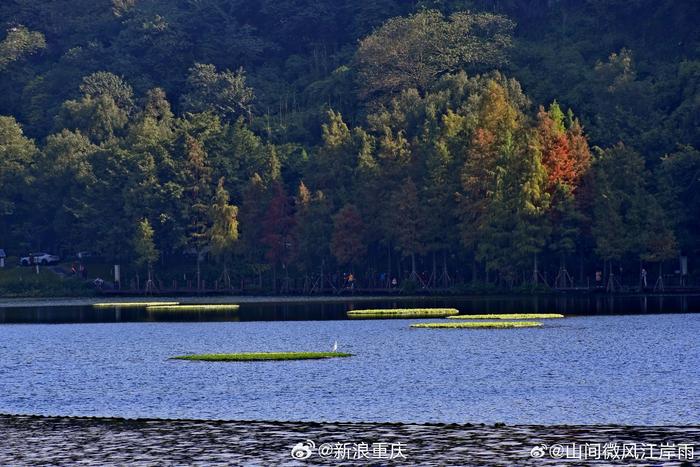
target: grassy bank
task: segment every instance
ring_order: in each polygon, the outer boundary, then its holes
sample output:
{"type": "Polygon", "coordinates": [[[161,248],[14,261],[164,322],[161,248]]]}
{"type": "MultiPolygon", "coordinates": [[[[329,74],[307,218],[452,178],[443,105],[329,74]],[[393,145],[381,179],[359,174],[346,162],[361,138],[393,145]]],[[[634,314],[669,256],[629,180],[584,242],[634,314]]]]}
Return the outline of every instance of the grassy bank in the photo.
{"type": "Polygon", "coordinates": [[[202,361],[213,362],[230,362],[253,361],[272,361],[295,360],[321,359],[350,357],[352,354],[337,352],[272,352],[270,353],[242,353],[220,354],[205,354],[187,355],[172,357],[170,358],[174,360],[202,361]]]}
{"type": "Polygon", "coordinates": [[[8,298],[23,297],[87,297],[95,295],[94,286],[74,277],[62,277],[52,271],[47,267],[41,265],[38,275],[33,267],[8,267],[0,269],[0,296],[8,298]]]}

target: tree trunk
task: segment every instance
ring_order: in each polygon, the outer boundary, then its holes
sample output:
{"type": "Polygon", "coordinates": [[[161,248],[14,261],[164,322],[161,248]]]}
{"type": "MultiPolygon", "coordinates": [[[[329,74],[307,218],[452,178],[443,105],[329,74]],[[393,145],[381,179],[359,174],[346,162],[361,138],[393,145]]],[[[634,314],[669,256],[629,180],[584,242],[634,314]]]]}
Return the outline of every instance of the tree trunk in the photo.
{"type": "Polygon", "coordinates": [[[199,256],[198,254],[196,265],[197,285],[196,287],[198,291],[201,289],[201,261],[199,256]]]}
{"type": "Polygon", "coordinates": [[[388,267],[385,288],[389,286],[391,284],[392,276],[392,263],[391,246],[390,242],[386,245],[388,245],[387,251],[388,255],[388,267]]]}
{"type": "Polygon", "coordinates": [[[276,294],[277,292],[276,280],[277,280],[277,267],[276,261],[273,265],[273,269],[272,286],[273,293],[276,294]]]}
{"type": "Polygon", "coordinates": [[[443,251],[443,287],[448,289],[449,285],[449,278],[447,266],[447,251],[443,251]]]}
{"type": "Polygon", "coordinates": [[[539,283],[538,258],[536,252],[533,256],[533,284],[536,285],[539,283]]]}
{"type": "Polygon", "coordinates": [[[321,260],[321,264],[320,273],[321,274],[320,281],[320,287],[319,291],[322,295],[324,288],[325,283],[324,270],[324,260],[321,260]]]}

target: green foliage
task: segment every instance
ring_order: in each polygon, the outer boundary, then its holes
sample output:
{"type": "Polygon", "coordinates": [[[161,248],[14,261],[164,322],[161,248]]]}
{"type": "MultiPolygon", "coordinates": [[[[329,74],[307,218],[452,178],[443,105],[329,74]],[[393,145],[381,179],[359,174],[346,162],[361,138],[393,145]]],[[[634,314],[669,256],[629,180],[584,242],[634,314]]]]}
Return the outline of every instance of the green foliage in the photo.
{"type": "Polygon", "coordinates": [[[6,268],[0,269],[0,295],[7,298],[16,297],[52,297],[87,296],[94,295],[95,291],[93,286],[71,278],[63,278],[45,268],[40,269],[40,274],[36,274],[33,268],[17,268],[6,268]]]}
{"type": "Polygon", "coordinates": [[[16,213],[18,201],[23,206],[22,200],[26,200],[27,193],[33,177],[30,171],[30,167],[35,164],[39,153],[33,141],[25,136],[21,127],[13,117],[0,116],[0,223],[16,213]]]}
{"type": "Polygon", "coordinates": [[[133,89],[121,78],[111,73],[102,71],[84,77],[80,89],[84,96],[89,96],[96,100],[102,97],[108,97],[112,99],[117,106],[127,112],[131,111],[134,105],[133,100],[133,89]]]}
{"type": "Polygon", "coordinates": [[[253,98],[253,90],[246,86],[245,75],[242,68],[234,73],[228,70],[221,72],[217,72],[216,67],[210,64],[197,64],[189,70],[187,81],[189,92],[183,96],[183,108],[187,111],[195,113],[209,111],[223,118],[233,121],[239,116],[248,116],[253,98]]]}
{"type": "Polygon", "coordinates": [[[184,195],[187,200],[183,207],[185,216],[188,220],[186,241],[189,247],[194,250],[199,260],[204,250],[209,244],[210,221],[209,212],[209,202],[211,198],[211,189],[210,184],[212,176],[212,171],[207,159],[207,154],[201,142],[187,134],[184,142],[183,181],[184,195]]]}
{"type": "Polygon", "coordinates": [[[9,28],[5,37],[0,43],[0,71],[4,70],[8,65],[24,56],[32,54],[46,47],[44,35],[39,32],[31,31],[22,25],[9,28]]]}
{"type": "Polygon", "coordinates": [[[327,0],[152,2],[65,0],[41,3],[20,0],[0,4],[0,16],[14,21],[0,47],[0,153],[0,248],[19,250],[49,250],[65,256],[89,249],[117,263],[136,262],[132,244],[143,218],[149,222],[162,281],[186,269],[183,255],[196,255],[198,273],[209,281],[231,276],[225,282],[278,291],[276,275],[283,268],[285,289],[343,285],[338,277],[350,266],[359,287],[385,287],[395,276],[403,292],[427,291],[438,286],[471,293],[503,289],[533,291],[576,259],[580,286],[606,261],[629,271],[685,254],[693,270],[700,255],[698,215],[699,79],[697,5],[669,0],[624,2],[550,2],[546,5],[475,0],[403,2],[396,0],[337,2],[327,0]]]}
{"type": "Polygon", "coordinates": [[[156,248],[154,242],[154,232],[148,220],[144,218],[138,224],[133,241],[133,246],[135,257],[135,263],[139,266],[146,266],[150,269],[157,260],[161,253],[156,248]]]}
{"type": "Polygon", "coordinates": [[[379,97],[411,88],[426,91],[440,76],[467,67],[478,68],[502,66],[506,60],[505,51],[511,46],[511,34],[514,27],[513,22],[502,16],[486,13],[457,12],[446,19],[443,14],[435,10],[426,10],[407,17],[393,18],[372,34],[360,42],[356,56],[359,69],[359,81],[362,88],[362,95],[366,97],[379,97]]]}
{"type": "Polygon", "coordinates": [[[667,215],[649,190],[646,170],[641,156],[631,148],[620,144],[601,153],[594,163],[594,170],[596,174],[597,203],[594,209],[594,224],[596,243],[596,253],[606,260],[618,260],[627,255],[633,255],[645,261],[661,261],[673,257],[677,251],[675,236],[669,225],[667,215]]]}
{"type": "Polygon", "coordinates": [[[332,253],[341,265],[352,265],[361,259],[366,254],[366,244],[364,239],[365,227],[364,222],[359,211],[354,205],[348,204],[343,207],[333,218],[333,232],[331,240],[331,247],[332,253]]]}
{"type": "Polygon", "coordinates": [[[296,240],[295,258],[303,272],[309,272],[322,269],[324,262],[330,255],[330,247],[333,225],[331,214],[331,205],[325,194],[321,191],[312,194],[302,181],[298,189],[296,200],[296,222],[293,236],[296,240]]]}
{"type": "Polygon", "coordinates": [[[224,187],[224,180],[222,177],[218,183],[213,203],[210,209],[211,225],[211,229],[209,235],[212,253],[217,257],[225,261],[227,256],[232,255],[235,244],[238,239],[238,207],[229,204],[229,197],[228,193],[224,187]]]}
{"type": "Polygon", "coordinates": [[[124,110],[119,108],[111,97],[105,95],[94,98],[87,94],[80,101],[70,100],[65,102],[57,119],[57,125],[60,127],[82,132],[88,136],[93,142],[97,144],[109,141],[119,134],[128,122],[128,115],[124,110]]]}
{"type": "MultiPolygon", "coordinates": [[[[673,229],[677,234],[680,248],[683,253],[697,255],[700,251],[700,214],[700,171],[700,151],[690,146],[682,146],[675,152],[664,157],[660,167],[659,182],[661,194],[660,203],[667,214],[666,221],[671,221],[673,229]]],[[[672,226],[661,224],[668,228],[672,226]]]]}

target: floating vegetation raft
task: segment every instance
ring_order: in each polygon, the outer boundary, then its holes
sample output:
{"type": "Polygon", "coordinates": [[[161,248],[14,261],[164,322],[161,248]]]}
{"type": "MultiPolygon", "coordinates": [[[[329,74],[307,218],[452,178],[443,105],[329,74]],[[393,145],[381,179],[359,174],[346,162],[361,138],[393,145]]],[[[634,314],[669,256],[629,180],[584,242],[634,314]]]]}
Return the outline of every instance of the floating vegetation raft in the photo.
{"type": "Polygon", "coordinates": [[[452,308],[426,308],[424,309],[379,309],[357,310],[348,311],[347,315],[351,318],[421,318],[436,317],[434,318],[446,317],[458,314],[459,310],[452,308]]]}
{"type": "Polygon", "coordinates": [[[155,306],[172,306],[179,305],[179,302],[114,302],[110,303],[98,303],[91,305],[96,308],[119,307],[126,307],[135,308],[155,306]]]}
{"type": "Polygon", "coordinates": [[[441,328],[458,329],[467,328],[471,329],[488,328],[495,328],[499,329],[508,328],[535,327],[539,327],[543,324],[539,322],[523,321],[476,321],[474,322],[452,322],[430,323],[423,323],[411,325],[412,328],[441,328]]]}
{"type": "Polygon", "coordinates": [[[171,359],[216,362],[256,361],[304,360],[311,359],[322,359],[348,357],[352,356],[352,354],[336,352],[277,352],[275,353],[244,353],[222,354],[202,354],[171,357],[171,359]]]}
{"type": "Polygon", "coordinates": [[[545,319],[564,318],[564,315],[560,314],[484,314],[482,315],[469,315],[449,316],[449,318],[454,319],[472,319],[476,320],[487,319],[507,319],[511,320],[528,319],[545,319]]]}
{"type": "Polygon", "coordinates": [[[239,309],[241,305],[235,304],[187,304],[185,305],[178,304],[174,305],[150,305],[147,307],[147,311],[235,311],[239,309]]]}

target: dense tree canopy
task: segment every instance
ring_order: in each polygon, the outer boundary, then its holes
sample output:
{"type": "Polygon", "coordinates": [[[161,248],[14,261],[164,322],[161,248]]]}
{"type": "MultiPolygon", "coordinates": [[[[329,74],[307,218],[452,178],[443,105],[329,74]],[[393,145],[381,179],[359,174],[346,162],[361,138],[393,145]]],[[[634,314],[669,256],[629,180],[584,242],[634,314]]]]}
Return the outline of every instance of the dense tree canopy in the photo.
{"type": "Polygon", "coordinates": [[[0,47],[0,244],[13,255],[44,249],[67,255],[86,249],[140,271],[185,263],[202,274],[202,265],[223,269],[224,282],[281,291],[297,281],[308,289],[351,270],[364,286],[387,285],[390,277],[427,287],[475,281],[510,286],[544,282],[582,284],[598,270],[628,271],[633,280],[641,267],[687,255],[695,275],[700,254],[700,31],[695,24],[700,3],[668,0],[605,1],[459,0],[450,1],[214,0],[189,1],[77,0],[43,1],[17,0],[0,4],[4,33],[0,47]],[[559,282],[567,267],[575,277],[559,282]]]}

